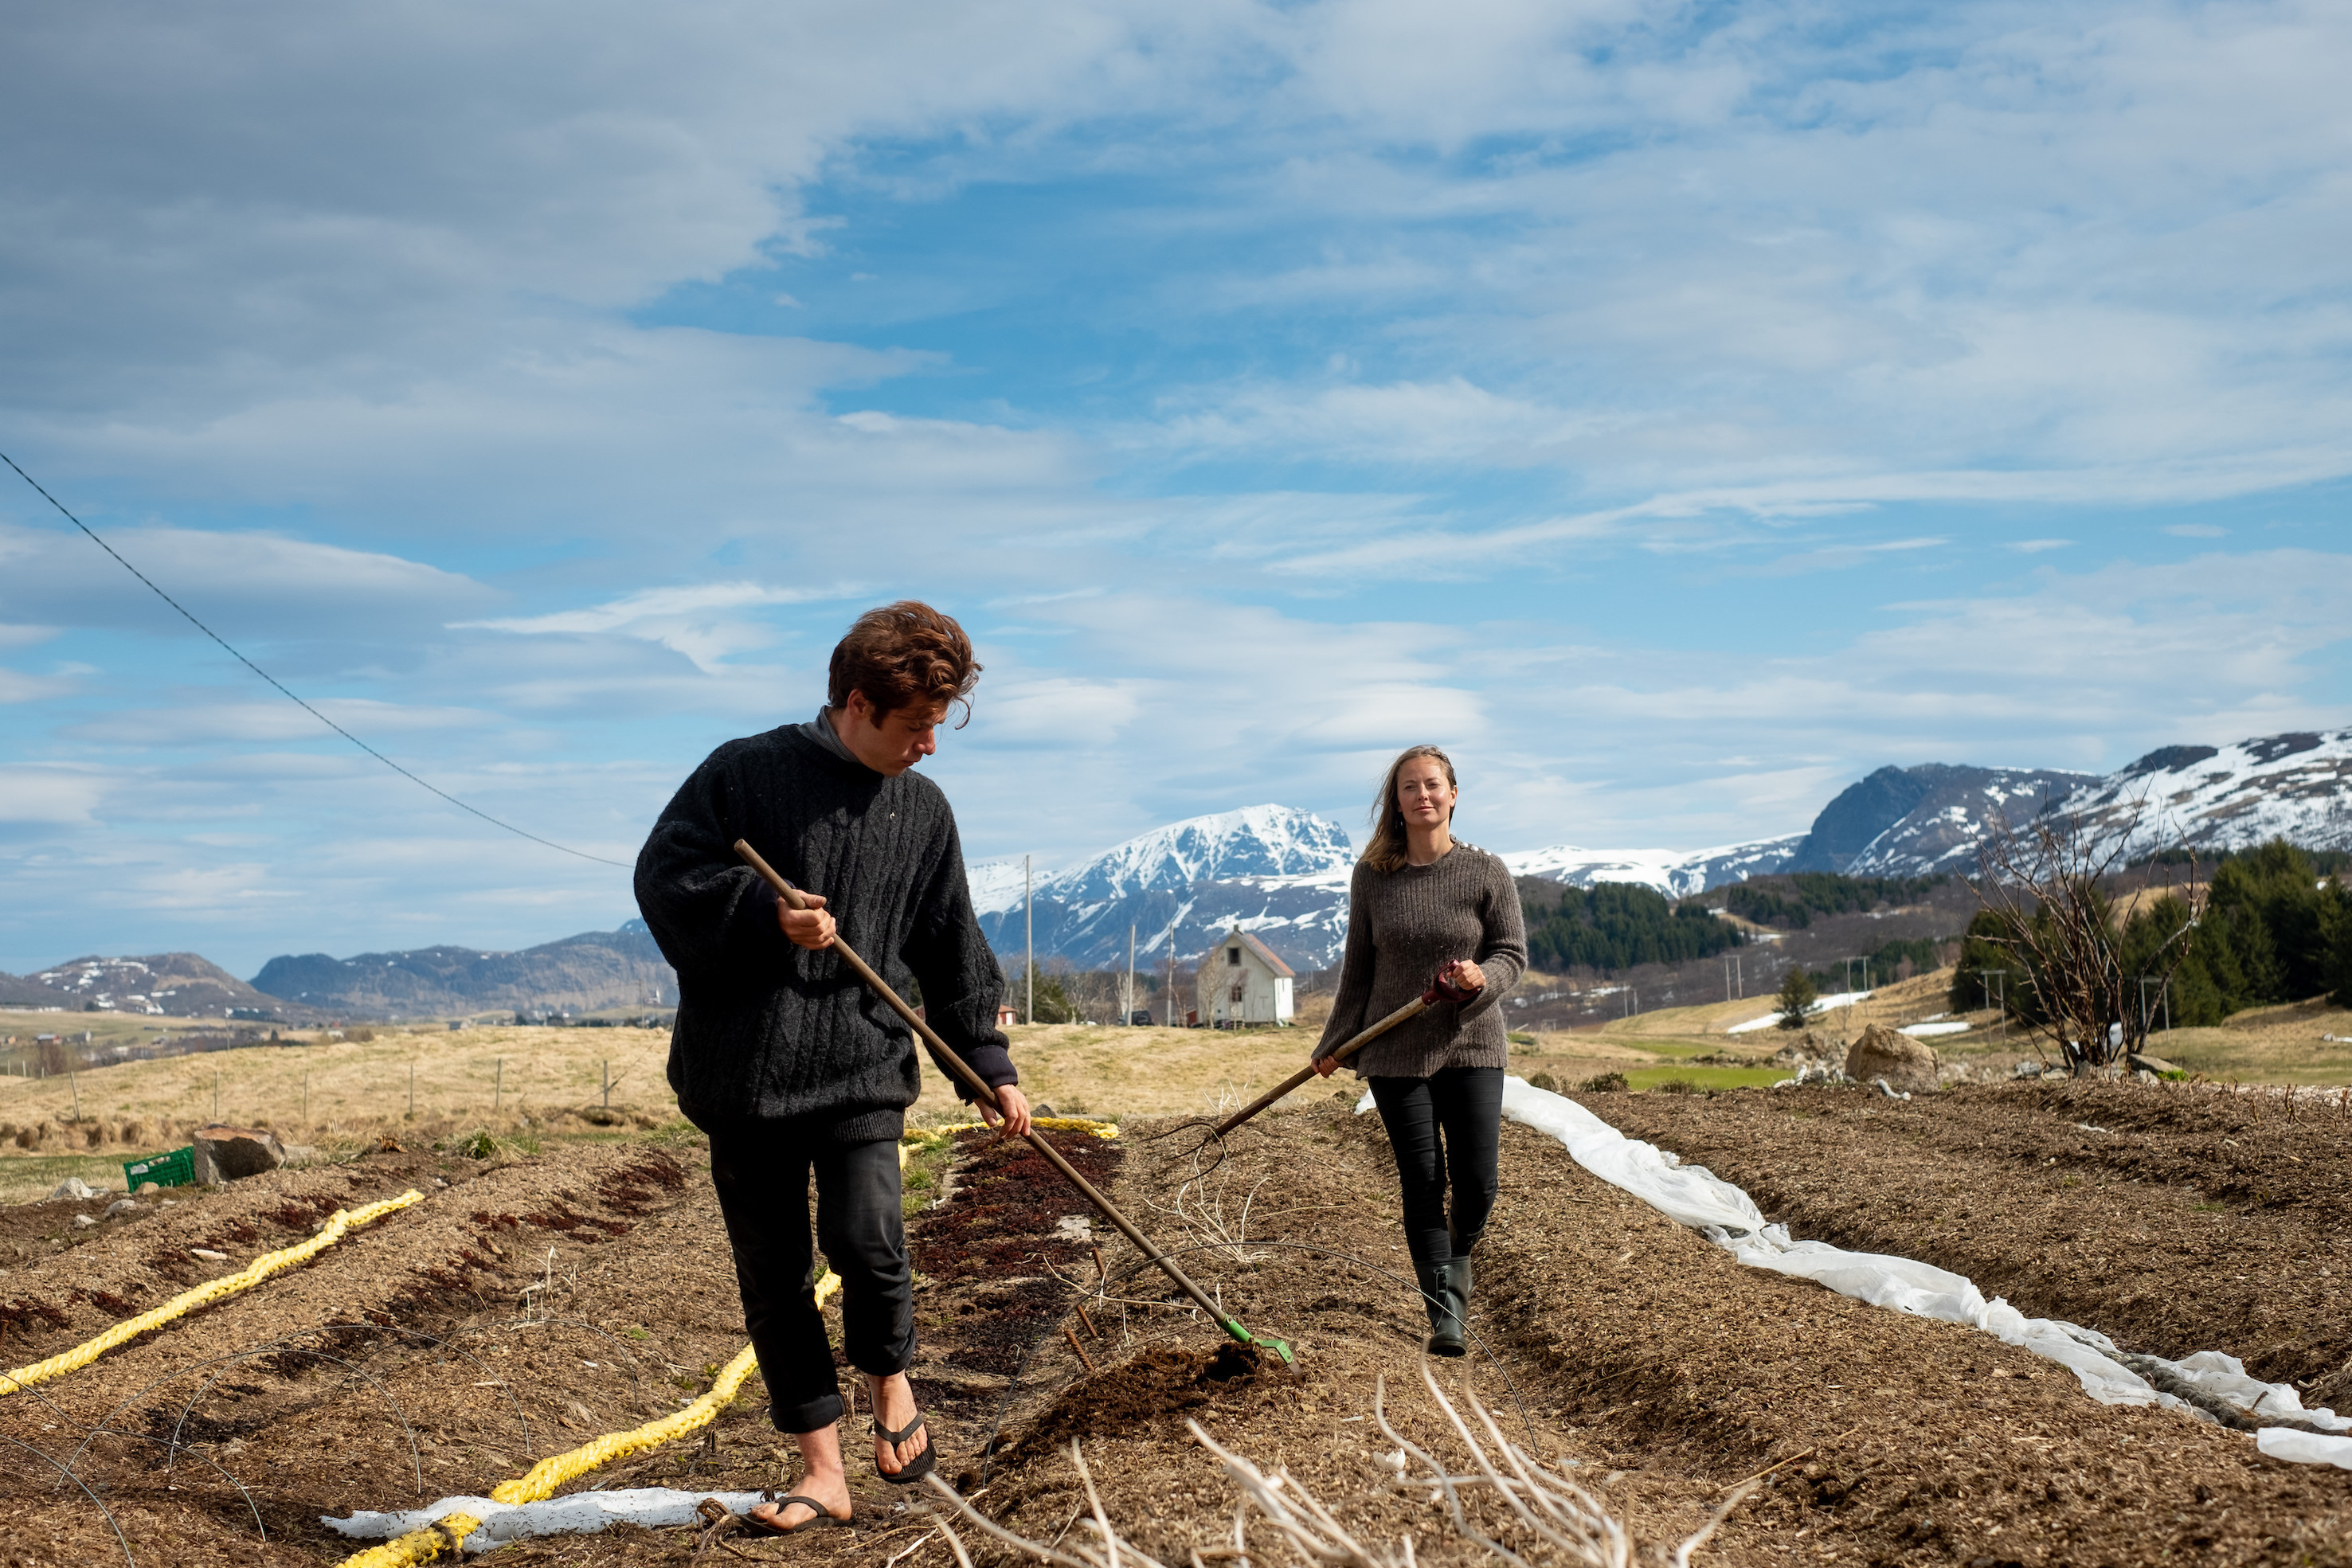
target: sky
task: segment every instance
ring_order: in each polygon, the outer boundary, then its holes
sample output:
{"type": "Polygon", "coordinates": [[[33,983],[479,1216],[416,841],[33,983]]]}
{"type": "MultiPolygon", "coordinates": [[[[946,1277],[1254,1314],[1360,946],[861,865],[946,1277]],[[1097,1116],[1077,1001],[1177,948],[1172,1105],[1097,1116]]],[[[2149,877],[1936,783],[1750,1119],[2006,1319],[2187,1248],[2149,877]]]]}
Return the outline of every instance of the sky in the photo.
{"type": "Polygon", "coordinates": [[[814,713],[830,646],[861,608],[912,595],[961,617],[985,665],[971,719],[927,766],[955,803],[968,854],[1063,864],[1174,819],[1269,801],[1360,822],[1392,752],[1435,740],[1461,768],[1460,833],[1486,848],[1709,846],[1801,831],[1834,791],[1878,766],[1936,761],[2111,770],[2152,747],[2352,723],[2352,13],[2327,5],[1366,3],[971,5],[167,5],[94,1],[17,16],[0,75],[0,446],[142,571],[293,692],[440,790],[607,865],[499,831],[371,760],[208,642],[13,475],[0,470],[0,969],[21,974],[79,954],[197,950],[244,976],[278,953],[525,946],[632,916],[628,863],[669,793],[715,744],[814,713]]]}

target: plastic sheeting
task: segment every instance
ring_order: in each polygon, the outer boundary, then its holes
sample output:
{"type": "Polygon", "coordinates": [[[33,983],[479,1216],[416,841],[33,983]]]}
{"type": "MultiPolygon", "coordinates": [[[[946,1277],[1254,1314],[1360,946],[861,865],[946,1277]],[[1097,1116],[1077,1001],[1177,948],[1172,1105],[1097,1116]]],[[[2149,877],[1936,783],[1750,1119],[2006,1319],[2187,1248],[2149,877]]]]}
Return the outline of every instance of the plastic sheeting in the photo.
{"type": "MultiPolygon", "coordinates": [[[[1863,1253],[1791,1238],[1784,1226],[1769,1224],[1746,1191],[1646,1143],[1628,1138],[1576,1102],[1514,1077],[1507,1079],[1502,1114],[1559,1141],[1581,1168],[1707,1237],[1748,1265],[1812,1281],[1837,1292],[1872,1304],[1977,1329],[2070,1369],[2089,1396],[2105,1405],[2162,1406],[2211,1422],[2210,1412],[2158,1388],[2117,1357],[2124,1354],[2105,1335],[2066,1322],[2026,1317],[2001,1298],[1987,1301],[1970,1280],[1934,1266],[1890,1255],[1863,1253]]],[[[2255,1419],[2292,1417],[2351,1435],[2352,1423],[2326,1409],[2305,1412],[2294,1387],[2252,1379],[2235,1357],[2204,1351],[2178,1362],[2138,1356],[2129,1358],[2255,1419]]],[[[2352,1448],[2352,1438],[2319,1437],[2288,1428],[2265,1428],[2263,1437],[2288,1437],[2352,1448]]],[[[2273,1456],[2332,1464],[2340,1460],[2281,1452],[2273,1456]]],[[[1357,1106],[1360,1113],[1374,1106],[1368,1092],[1357,1106]]]]}
{"type": "Polygon", "coordinates": [[[611,1522],[624,1521],[646,1528],[671,1528],[700,1522],[694,1511],[705,1498],[714,1498],[732,1512],[746,1514],[766,1498],[762,1492],[709,1492],[646,1488],[580,1493],[526,1504],[503,1504],[483,1497],[446,1497],[425,1509],[395,1512],[354,1511],[349,1519],[325,1517],[321,1522],[347,1537],[361,1540],[388,1540],[423,1529],[451,1514],[465,1514],[481,1522],[463,1542],[463,1551],[469,1554],[537,1536],[602,1531],[611,1522]]]}

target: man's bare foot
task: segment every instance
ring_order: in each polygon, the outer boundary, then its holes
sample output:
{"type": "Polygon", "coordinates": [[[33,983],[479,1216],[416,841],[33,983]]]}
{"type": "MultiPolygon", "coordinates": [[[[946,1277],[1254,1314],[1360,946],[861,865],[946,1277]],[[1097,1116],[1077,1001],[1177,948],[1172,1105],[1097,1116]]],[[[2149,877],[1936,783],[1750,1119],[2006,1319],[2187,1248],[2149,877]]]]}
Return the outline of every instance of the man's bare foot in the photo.
{"type": "MultiPolygon", "coordinates": [[[[897,1432],[917,1418],[918,1407],[907,1375],[903,1372],[885,1377],[867,1376],[874,1417],[886,1429],[897,1432]]],[[[874,1437],[877,1467],[884,1475],[895,1475],[923,1454],[929,1447],[929,1436],[927,1427],[911,1433],[905,1442],[893,1446],[878,1437],[874,1437]]]]}
{"type": "MultiPolygon", "coordinates": [[[[828,1425],[811,1432],[795,1435],[794,1440],[801,1455],[803,1474],[797,1482],[783,1490],[821,1503],[828,1516],[845,1522],[854,1514],[840,1449],[837,1425],[828,1425]]],[[[749,1517],[769,1529],[790,1529],[809,1523],[816,1515],[803,1503],[762,1502],[751,1509],[749,1517]]]]}
{"type": "MultiPolygon", "coordinates": [[[[812,1498],[824,1505],[825,1512],[833,1518],[845,1522],[852,1518],[853,1511],[845,1478],[835,1478],[829,1485],[805,1478],[793,1489],[799,1497],[812,1498]]],[[[815,1514],[803,1501],[794,1500],[788,1503],[761,1502],[750,1511],[749,1517],[772,1529],[791,1529],[808,1523],[815,1514]]]]}

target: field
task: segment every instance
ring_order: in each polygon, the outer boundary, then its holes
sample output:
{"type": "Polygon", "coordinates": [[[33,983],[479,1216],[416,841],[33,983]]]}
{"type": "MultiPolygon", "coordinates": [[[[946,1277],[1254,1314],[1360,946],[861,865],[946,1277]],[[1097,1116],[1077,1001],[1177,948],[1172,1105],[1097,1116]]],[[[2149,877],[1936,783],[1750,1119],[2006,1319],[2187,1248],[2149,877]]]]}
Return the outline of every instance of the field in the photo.
{"type": "MultiPolygon", "coordinates": [[[[2263,1459],[2248,1437],[2163,1411],[2092,1403],[2069,1375],[1981,1333],[1864,1305],[1728,1255],[1507,1126],[1501,1206],[1481,1252],[1474,1327],[1485,1354],[1423,1373],[1396,1196],[1378,1120],[1352,1113],[1353,1087],[1311,1086],[1233,1139],[1221,1164],[1181,1120],[1253,1091],[1302,1060],[1311,1031],[1018,1030],[1025,1079],[1058,1112],[1118,1115],[1117,1140],[1055,1135],[1232,1313],[1297,1346],[1297,1369],[1218,1351],[1220,1340],[1103,1224],[1106,1278],[1066,1219],[1085,1207],[1033,1154],[972,1134],[930,1144],[918,1165],[916,1383],[945,1459],[969,1502],[1033,1541],[1096,1546],[1066,1444],[1076,1438],[1120,1538],[1170,1565],[1230,1550],[1241,1490],[1186,1422],[1322,1500],[1370,1563],[1501,1563],[1473,1542],[1428,1484],[1399,1484],[1381,1422],[1449,1472],[1475,1475],[1473,1398],[1641,1542],[1672,1547],[1732,1503],[1695,1563],[2352,1563],[2352,1473],[2263,1459]]],[[[320,1149],[319,1161],[114,1218],[100,1202],[0,1208],[0,1366],[53,1354],[197,1281],[308,1236],[336,1207],[415,1189],[425,1196],[306,1265],[0,1405],[0,1435],[71,1468],[79,1488],[23,1450],[4,1472],[12,1563],[327,1564],[357,1549],[319,1515],[413,1506],[517,1476],[536,1458],[677,1408],[743,1343],[705,1153],[667,1095],[663,1040],[621,1030],[488,1030],[271,1048],[92,1071],[79,1084],[90,1114],[176,1124],[210,1113],[281,1125],[320,1149]]],[[[2352,1129],[2327,1103],[2194,1085],[1984,1084],[1892,1103],[1864,1091],[1591,1095],[1585,1103],[1629,1134],[1704,1162],[1801,1234],[1965,1271],[2021,1309],[2092,1324],[2128,1350],[2222,1350],[2306,1396],[2352,1406],[2352,1129]]],[[[738,1557],[949,1568],[950,1554],[852,1444],[859,1525],[793,1542],[619,1528],[499,1548],[486,1563],[683,1563],[738,1557]]],[[[756,1379],[712,1428],[573,1483],[756,1490],[791,1479],[756,1379]]],[[[1725,1047],[1721,1019],[1626,1019],[1628,1027],[1527,1041],[1527,1062],[1612,1064],[1631,1078],[1725,1047]]],[[[1575,1561],[1538,1541],[1485,1483],[1458,1485],[1462,1524],[1542,1564],[1575,1561]]],[[[2331,1031],[2329,1014],[2251,1019],[2217,1045],[2242,1070],[2331,1031]]],[[[19,1081],[0,1120],[54,1116],[61,1084],[19,1081]]],[[[1262,1514],[1253,1513],[1250,1562],[1285,1561],[1262,1514]]],[[[80,1154],[22,1151],[0,1166],[41,1171],[80,1154]]],[[[957,1119],[935,1084],[916,1119],[957,1119]]]]}

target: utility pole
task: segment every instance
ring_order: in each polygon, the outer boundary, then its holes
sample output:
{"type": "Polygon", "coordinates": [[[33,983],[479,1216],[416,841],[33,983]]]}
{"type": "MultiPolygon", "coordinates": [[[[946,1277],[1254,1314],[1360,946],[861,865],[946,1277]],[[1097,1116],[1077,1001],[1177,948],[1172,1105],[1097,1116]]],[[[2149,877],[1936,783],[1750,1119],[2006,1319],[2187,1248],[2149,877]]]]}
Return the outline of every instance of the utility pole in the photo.
{"type": "Polygon", "coordinates": [[[1735,979],[1739,997],[1744,998],[1744,963],[1742,956],[1735,954],[1733,959],[1735,979]]]}
{"type": "Polygon", "coordinates": [[[1025,959],[1024,1024],[1034,1024],[1034,883],[1031,872],[1032,857],[1024,854],[1024,952],[1025,959]]]}
{"type": "Polygon", "coordinates": [[[1123,1026],[1131,1024],[1133,1009],[1137,925],[1131,922],[1125,989],[1120,1021],[1123,1026]]]}
{"type": "Polygon", "coordinates": [[[1169,934],[1170,939],[1170,951],[1167,961],[1167,1025],[1171,1028],[1176,1024],[1176,995],[1173,983],[1175,927],[1171,925],[1169,934]]]}

